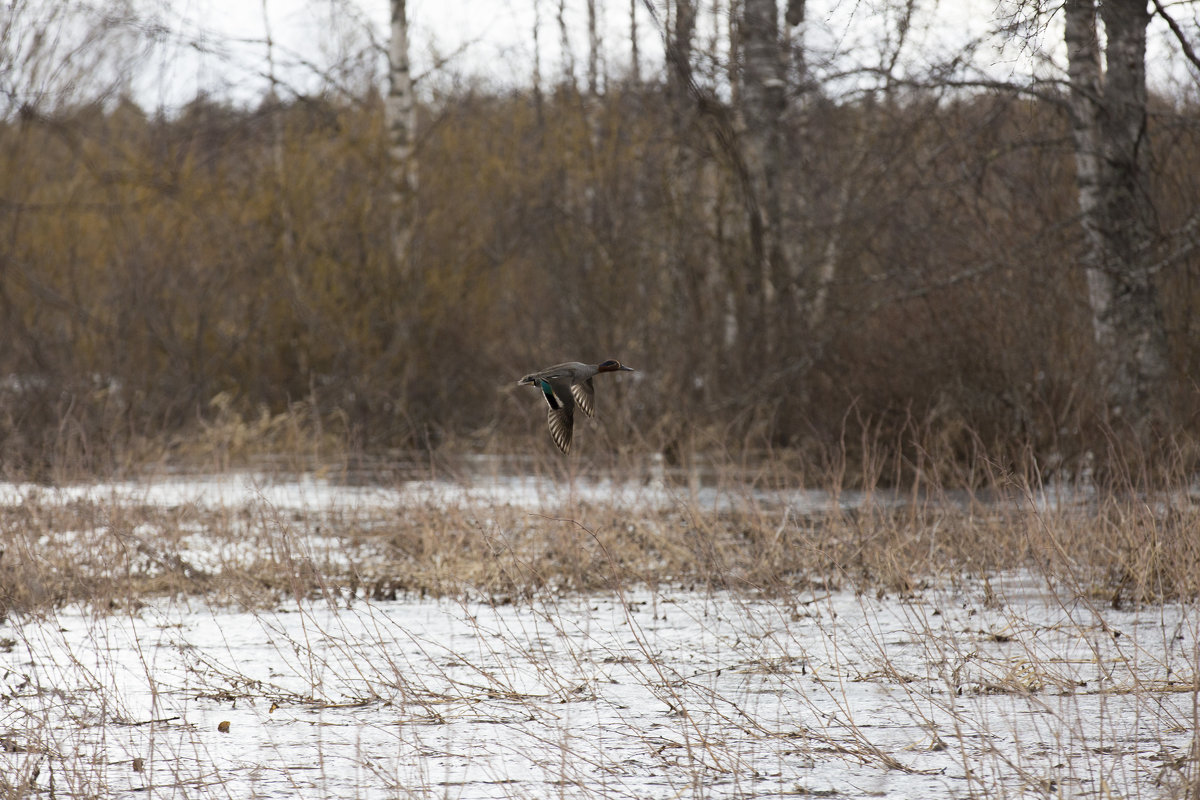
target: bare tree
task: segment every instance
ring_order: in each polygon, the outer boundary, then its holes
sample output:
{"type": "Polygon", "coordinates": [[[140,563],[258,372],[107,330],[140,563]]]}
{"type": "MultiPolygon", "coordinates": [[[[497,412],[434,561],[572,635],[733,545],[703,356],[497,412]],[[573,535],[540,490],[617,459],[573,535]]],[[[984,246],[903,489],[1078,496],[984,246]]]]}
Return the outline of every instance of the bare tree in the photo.
{"type": "Polygon", "coordinates": [[[1145,0],[1107,0],[1098,6],[1096,0],[1067,0],[1064,6],[1072,124],[1076,157],[1078,198],[1086,244],[1083,256],[1100,373],[1108,409],[1113,418],[1126,421],[1141,433],[1162,411],[1163,390],[1168,371],[1168,349],[1163,316],[1152,273],[1153,211],[1148,198],[1147,167],[1149,141],[1146,136],[1147,98],[1145,69],[1146,31],[1150,18],[1145,0]],[[1097,24],[1103,22],[1106,41],[1102,66],[1097,24]]]}
{"type": "Polygon", "coordinates": [[[599,94],[600,76],[600,63],[602,44],[599,27],[597,0],[587,0],[588,61],[587,72],[587,88],[589,96],[594,98],[599,94]]]}
{"type": "Polygon", "coordinates": [[[278,93],[279,81],[276,69],[275,46],[269,14],[267,0],[262,0],[261,9],[265,33],[268,87],[266,98],[271,130],[271,149],[278,214],[278,243],[282,265],[295,299],[299,300],[303,297],[294,259],[295,231],[286,189],[287,181],[287,170],[282,105],[278,93]]]}
{"type": "Polygon", "coordinates": [[[13,0],[0,9],[0,116],[7,117],[19,110],[29,113],[43,114],[83,102],[110,101],[121,94],[128,95],[131,77],[146,55],[155,37],[161,33],[161,23],[153,17],[139,15],[130,0],[115,0],[111,3],[70,0],[48,3],[37,0],[13,0]]]}
{"type": "Polygon", "coordinates": [[[789,238],[784,226],[782,181],[786,172],[783,125],[788,99],[784,53],[779,28],[779,11],[775,0],[743,0],[740,33],[744,61],[741,78],[740,113],[743,124],[744,151],[752,189],[747,205],[752,250],[758,266],[758,287],[764,352],[770,354],[777,349],[779,310],[776,306],[778,294],[791,288],[791,269],[787,261],[789,238]]]}
{"type": "Polygon", "coordinates": [[[543,119],[543,98],[541,56],[541,4],[539,0],[534,0],[534,18],[532,30],[533,55],[532,84],[532,91],[539,122],[543,119]]]}
{"type": "Polygon", "coordinates": [[[563,84],[574,88],[576,84],[574,55],[570,40],[570,34],[566,14],[566,0],[559,0],[556,17],[559,29],[560,43],[562,54],[563,84]]]}
{"type": "Polygon", "coordinates": [[[637,11],[638,5],[638,0],[630,0],[629,19],[630,53],[630,69],[629,78],[632,84],[637,85],[641,83],[640,53],[639,53],[637,11]]]}
{"type": "Polygon", "coordinates": [[[413,144],[415,124],[415,98],[408,51],[408,25],[405,0],[391,0],[391,36],[389,52],[389,88],[386,106],[389,146],[391,197],[391,258],[394,269],[402,274],[407,270],[412,234],[414,203],[418,176],[413,144]]]}

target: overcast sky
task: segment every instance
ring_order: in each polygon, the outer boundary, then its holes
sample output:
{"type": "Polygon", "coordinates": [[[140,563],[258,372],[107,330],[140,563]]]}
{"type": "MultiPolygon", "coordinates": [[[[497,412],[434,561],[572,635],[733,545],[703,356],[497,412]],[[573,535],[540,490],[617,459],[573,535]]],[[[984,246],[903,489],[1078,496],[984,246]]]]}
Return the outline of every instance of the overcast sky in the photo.
{"type": "MultiPolygon", "coordinates": [[[[271,33],[276,76],[286,91],[313,92],[325,86],[373,77],[378,85],[383,82],[381,50],[388,38],[389,0],[143,0],[175,35],[169,44],[158,48],[150,64],[135,77],[135,92],[148,106],[177,106],[204,91],[248,102],[260,97],[267,83],[267,30],[271,33]]],[[[466,77],[501,84],[528,83],[533,70],[535,9],[540,10],[542,73],[548,83],[562,75],[563,62],[557,18],[559,0],[409,0],[411,54],[415,73],[432,83],[466,77]]],[[[876,62],[894,33],[895,3],[884,0],[810,0],[806,41],[816,61],[834,71],[876,62]]],[[[967,42],[983,37],[1013,4],[1006,0],[920,0],[920,13],[905,49],[912,68],[957,54],[967,42]]],[[[1053,17],[1027,40],[1019,40],[1002,49],[992,43],[976,51],[975,66],[1002,80],[1028,74],[1043,55],[1061,60],[1061,20],[1053,17]]],[[[629,69],[630,0],[598,0],[607,73],[618,76],[629,69]]],[[[1151,65],[1160,89],[1170,80],[1176,91],[1195,89],[1174,47],[1166,45],[1167,28],[1158,21],[1152,30],[1151,65]]],[[[662,48],[654,21],[639,0],[636,9],[643,74],[660,69],[662,48]]],[[[577,76],[582,78],[586,63],[585,0],[566,0],[565,6],[577,76]]],[[[724,23],[708,17],[699,24],[698,39],[702,42],[724,23]]],[[[1189,30],[1197,30],[1193,9],[1176,7],[1189,30]]]]}

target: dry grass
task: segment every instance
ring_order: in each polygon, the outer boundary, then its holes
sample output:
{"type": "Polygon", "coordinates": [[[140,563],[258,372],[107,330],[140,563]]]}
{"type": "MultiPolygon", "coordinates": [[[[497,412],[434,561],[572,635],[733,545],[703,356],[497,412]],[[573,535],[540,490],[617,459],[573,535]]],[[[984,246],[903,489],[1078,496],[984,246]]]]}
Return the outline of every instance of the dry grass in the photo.
{"type": "Polygon", "coordinates": [[[467,590],[493,598],[528,596],[545,589],[574,593],[635,587],[690,586],[779,594],[819,586],[911,593],[941,576],[976,575],[1031,568],[1112,605],[1195,598],[1200,591],[1200,509],[1184,486],[1154,493],[1073,491],[1053,497],[1045,487],[1011,483],[977,491],[952,493],[923,487],[902,493],[879,488],[830,494],[827,502],[800,512],[784,495],[757,492],[757,488],[794,485],[795,479],[776,465],[748,476],[742,467],[711,473],[704,481],[728,501],[716,508],[695,477],[666,476],[669,504],[639,504],[638,494],[612,502],[570,498],[559,508],[534,512],[502,501],[451,503],[430,499],[307,510],[282,510],[261,499],[236,507],[174,506],[111,497],[63,501],[50,492],[28,489],[17,504],[0,507],[0,610],[34,611],[82,601],[100,607],[124,607],[156,596],[199,595],[252,607],[269,606],[281,597],[455,595],[467,590]]]}
{"type": "MultiPolygon", "coordinates": [[[[325,503],[277,504],[263,488],[232,503],[164,503],[132,488],[74,498],[28,485],[0,516],[0,741],[12,771],[0,778],[0,800],[51,794],[103,798],[125,785],[214,796],[240,790],[239,773],[210,771],[236,736],[255,736],[265,707],[361,732],[351,760],[377,770],[364,784],[414,798],[452,794],[427,761],[461,753],[446,730],[472,742],[481,721],[498,728],[513,758],[529,760],[573,796],[614,796],[596,776],[621,773],[617,741],[642,773],[672,775],[674,796],[710,796],[715,781],[739,797],[763,790],[822,796],[832,790],[820,766],[834,760],[866,777],[902,773],[917,792],[937,791],[931,777],[955,769],[972,797],[1051,796],[1084,788],[1186,800],[1200,798],[1200,764],[1179,735],[1200,718],[1200,685],[1184,638],[1195,635],[1191,609],[1200,593],[1200,510],[1184,478],[1145,490],[1133,481],[1067,490],[985,468],[971,480],[935,463],[867,467],[851,478],[834,468],[821,479],[825,496],[788,494],[813,479],[792,456],[690,463],[676,470],[636,459],[495,462],[493,482],[517,470],[535,481],[477,499],[404,488],[403,478],[475,481],[446,460],[402,471],[379,466],[362,501],[340,497],[362,488],[347,480],[325,503]],[[127,620],[187,663],[186,698],[155,656],[134,664],[139,683],[192,709],[191,717],[130,712],[106,655],[127,620]],[[264,674],[238,661],[230,644],[196,646],[202,630],[158,616],[163,608],[210,608],[217,629],[233,617],[281,638],[256,662],[287,665],[264,674]],[[563,722],[562,708],[613,709],[610,693],[630,691],[665,709],[653,731],[643,730],[642,708],[608,716],[595,742],[563,722]],[[421,598],[444,598],[436,607],[462,610],[458,641],[386,621],[375,608],[408,608],[421,598]],[[92,640],[68,644],[69,667],[39,676],[43,632],[80,627],[71,607],[87,609],[92,640]],[[116,740],[113,726],[156,731],[123,759],[96,760],[94,734],[116,740]],[[1134,717],[1151,726],[1151,755],[1106,751],[1134,717]],[[374,738],[391,741],[397,718],[412,751],[383,771],[374,738]],[[995,719],[994,697],[1028,708],[1040,729],[995,719]],[[1043,609],[1031,619],[1027,596],[1007,594],[1013,574],[1033,577],[1043,609]],[[1001,751],[989,744],[1035,734],[1050,744],[1001,751]],[[679,614],[693,615],[682,627],[708,644],[669,643],[679,614]],[[1156,635],[1152,609],[1186,609],[1156,635]],[[881,717],[861,704],[880,694],[891,704],[881,717]],[[545,505],[511,502],[520,493],[541,495],[545,505]],[[1134,635],[1111,620],[1142,619],[1134,635]],[[902,491],[887,487],[900,475],[915,476],[902,491]],[[194,725],[202,709],[213,716],[211,729],[194,725]],[[946,475],[971,490],[942,488],[946,475]],[[544,764],[549,740],[559,763],[544,764]]],[[[241,422],[217,429],[193,451],[204,465],[227,467],[250,455],[232,432],[241,422]]],[[[337,768],[281,767],[283,781],[335,797],[337,768]]],[[[296,442],[312,434],[264,416],[262,429],[296,442]]],[[[529,796],[527,785],[497,781],[493,796],[529,796]]],[[[463,763],[489,759],[483,746],[463,763]]]]}
{"type": "MultiPolygon", "coordinates": [[[[867,783],[900,774],[914,793],[937,792],[948,769],[971,797],[1048,796],[1082,790],[1197,800],[1200,769],[1181,732],[1198,719],[1196,669],[1174,638],[1195,635],[1192,609],[1200,587],[1200,515],[1187,490],[1049,493],[1047,488],[1006,479],[972,492],[948,492],[924,483],[901,494],[867,481],[799,511],[779,493],[801,482],[791,465],[781,460],[705,471],[649,471],[647,489],[587,493],[593,482],[562,466],[528,465],[552,486],[570,486],[560,505],[535,512],[501,499],[450,502],[416,493],[403,500],[284,507],[262,492],[236,504],[165,504],[131,493],[66,501],[48,490],[25,489],[20,502],[0,507],[0,609],[10,620],[0,648],[31,655],[3,671],[0,741],[14,770],[0,778],[2,800],[53,794],[92,798],[127,790],[226,796],[283,784],[323,797],[378,787],[396,796],[453,796],[474,764],[528,763],[564,796],[635,797],[644,775],[668,776],[672,796],[830,795],[829,763],[867,783]],[[140,629],[133,672],[167,712],[130,711],[114,660],[126,625],[140,629]],[[328,731],[299,758],[280,741],[316,721],[328,731]],[[90,633],[64,644],[67,665],[50,669],[45,638],[82,627],[90,633]],[[419,622],[396,621],[423,596],[449,597],[419,622]],[[224,754],[255,744],[279,752],[256,767],[224,754]],[[1010,591],[1012,574],[1034,576],[1038,601],[1010,591]],[[1173,605],[1163,629],[1130,609],[1173,605]],[[246,662],[246,625],[270,641],[246,662]],[[594,737],[576,729],[572,713],[603,720],[594,737]],[[357,786],[343,786],[345,760],[362,766],[357,786]],[[211,609],[208,622],[162,609],[211,609]],[[1145,740],[1154,751],[1132,755],[1120,748],[1145,740]],[[186,666],[184,687],[170,667],[173,658],[186,666]]],[[[495,797],[532,797],[539,785],[509,781],[473,778],[495,797]]]]}
{"type": "Polygon", "coordinates": [[[0,788],[5,800],[50,792],[83,798],[148,789],[199,797],[268,795],[282,785],[312,796],[345,796],[377,789],[392,796],[591,797],[669,797],[878,796],[868,787],[889,785],[902,796],[1036,797],[1085,794],[1191,799],[1198,784],[1187,731],[1198,686],[1187,652],[1195,647],[1195,611],[1163,615],[1173,628],[1158,634],[1157,613],[1137,615],[1071,600],[1075,589],[1024,596],[1036,581],[960,580],[904,598],[817,589],[772,597],[737,591],[607,591],[579,597],[546,590],[518,598],[387,604],[302,601],[246,613],[192,611],[193,604],[158,604],[146,613],[51,614],[44,624],[14,624],[15,646],[34,656],[24,687],[8,679],[1,725],[13,748],[6,762],[19,767],[0,788]],[[124,705],[129,684],[146,684],[161,696],[147,712],[124,705]],[[1192,641],[1174,654],[1167,646],[1180,625],[1192,641]],[[175,662],[186,664],[186,686],[175,662]]]}

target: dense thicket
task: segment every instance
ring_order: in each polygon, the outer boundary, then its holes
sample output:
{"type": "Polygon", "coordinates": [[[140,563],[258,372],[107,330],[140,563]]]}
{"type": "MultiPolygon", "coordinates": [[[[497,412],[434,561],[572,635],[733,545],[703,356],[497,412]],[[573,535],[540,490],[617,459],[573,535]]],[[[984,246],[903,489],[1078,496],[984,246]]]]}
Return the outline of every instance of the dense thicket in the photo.
{"type": "MultiPolygon", "coordinates": [[[[590,99],[568,90],[540,97],[463,90],[423,108],[417,150],[420,174],[410,279],[389,267],[386,155],[380,98],[353,103],[317,98],[244,110],[201,99],[173,117],[148,116],[132,103],[19,116],[0,126],[0,456],[8,471],[67,461],[100,468],[121,463],[133,442],[168,442],[218,414],[299,413],[360,451],[431,444],[502,448],[541,425],[536,397],[512,391],[513,381],[529,369],[559,360],[618,358],[639,368],[636,377],[604,386],[605,431],[636,446],[679,452],[694,446],[791,446],[818,456],[861,440],[939,448],[964,457],[980,446],[1000,459],[1028,454],[1069,465],[1105,444],[1091,383],[1092,337],[1081,270],[1070,133],[1061,107],[999,94],[952,97],[924,93],[836,103],[815,99],[789,117],[787,193],[801,298],[763,300],[735,171],[702,117],[679,119],[660,86],[638,85],[590,99]]],[[[1167,235],[1187,221],[1200,199],[1200,141],[1195,110],[1163,109],[1153,117],[1154,203],[1163,237],[1161,281],[1175,370],[1177,434],[1193,432],[1200,358],[1200,256],[1167,235]]]]}

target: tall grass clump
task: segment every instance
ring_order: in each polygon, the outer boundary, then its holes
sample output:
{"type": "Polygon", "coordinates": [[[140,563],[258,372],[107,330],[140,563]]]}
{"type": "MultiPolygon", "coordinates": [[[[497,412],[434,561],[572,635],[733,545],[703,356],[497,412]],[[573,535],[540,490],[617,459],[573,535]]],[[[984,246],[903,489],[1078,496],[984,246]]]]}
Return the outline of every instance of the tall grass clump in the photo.
{"type": "MultiPolygon", "coordinates": [[[[117,607],[149,596],[199,594],[258,607],[282,595],[367,597],[450,596],[466,591],[494,598],[527,596],[549,590],[576,594],[619,587],[695,587],[778,596],[817,586],[912,594],[948,579],[1029,570],[1111,606],[1194,599],[1200,589],[1200,517],[1186,472],[1150,483],[1129,474],[1118,487],[1042,480],[1034,473],[1017,474],[981,456],[964,482],[960,459],[923,447],[890,448],[869,442],[853,471],[845,459],[823,476],[788,453],[772,451],[721,462],[695,454],[681,467],[634,454],[579,460],[456,461],[444,456],[397,471],[380,464],[355,484],[345,467],[317,473],[316,485],[357,498],[354,502],[277,507],[265,496],[272,483],[290,479],[270,472],[237,472],[222,478],[239,498],[232,506],[185,501],[165,505],[138,498],[154,481],[73,493],[27,485],[11,488],[17,502],[0,507],[0,605],[17,609],[51,608],[82,600],[117,607]]],[[[187,486],[187,473],[170,478],[187,486]]]]}

